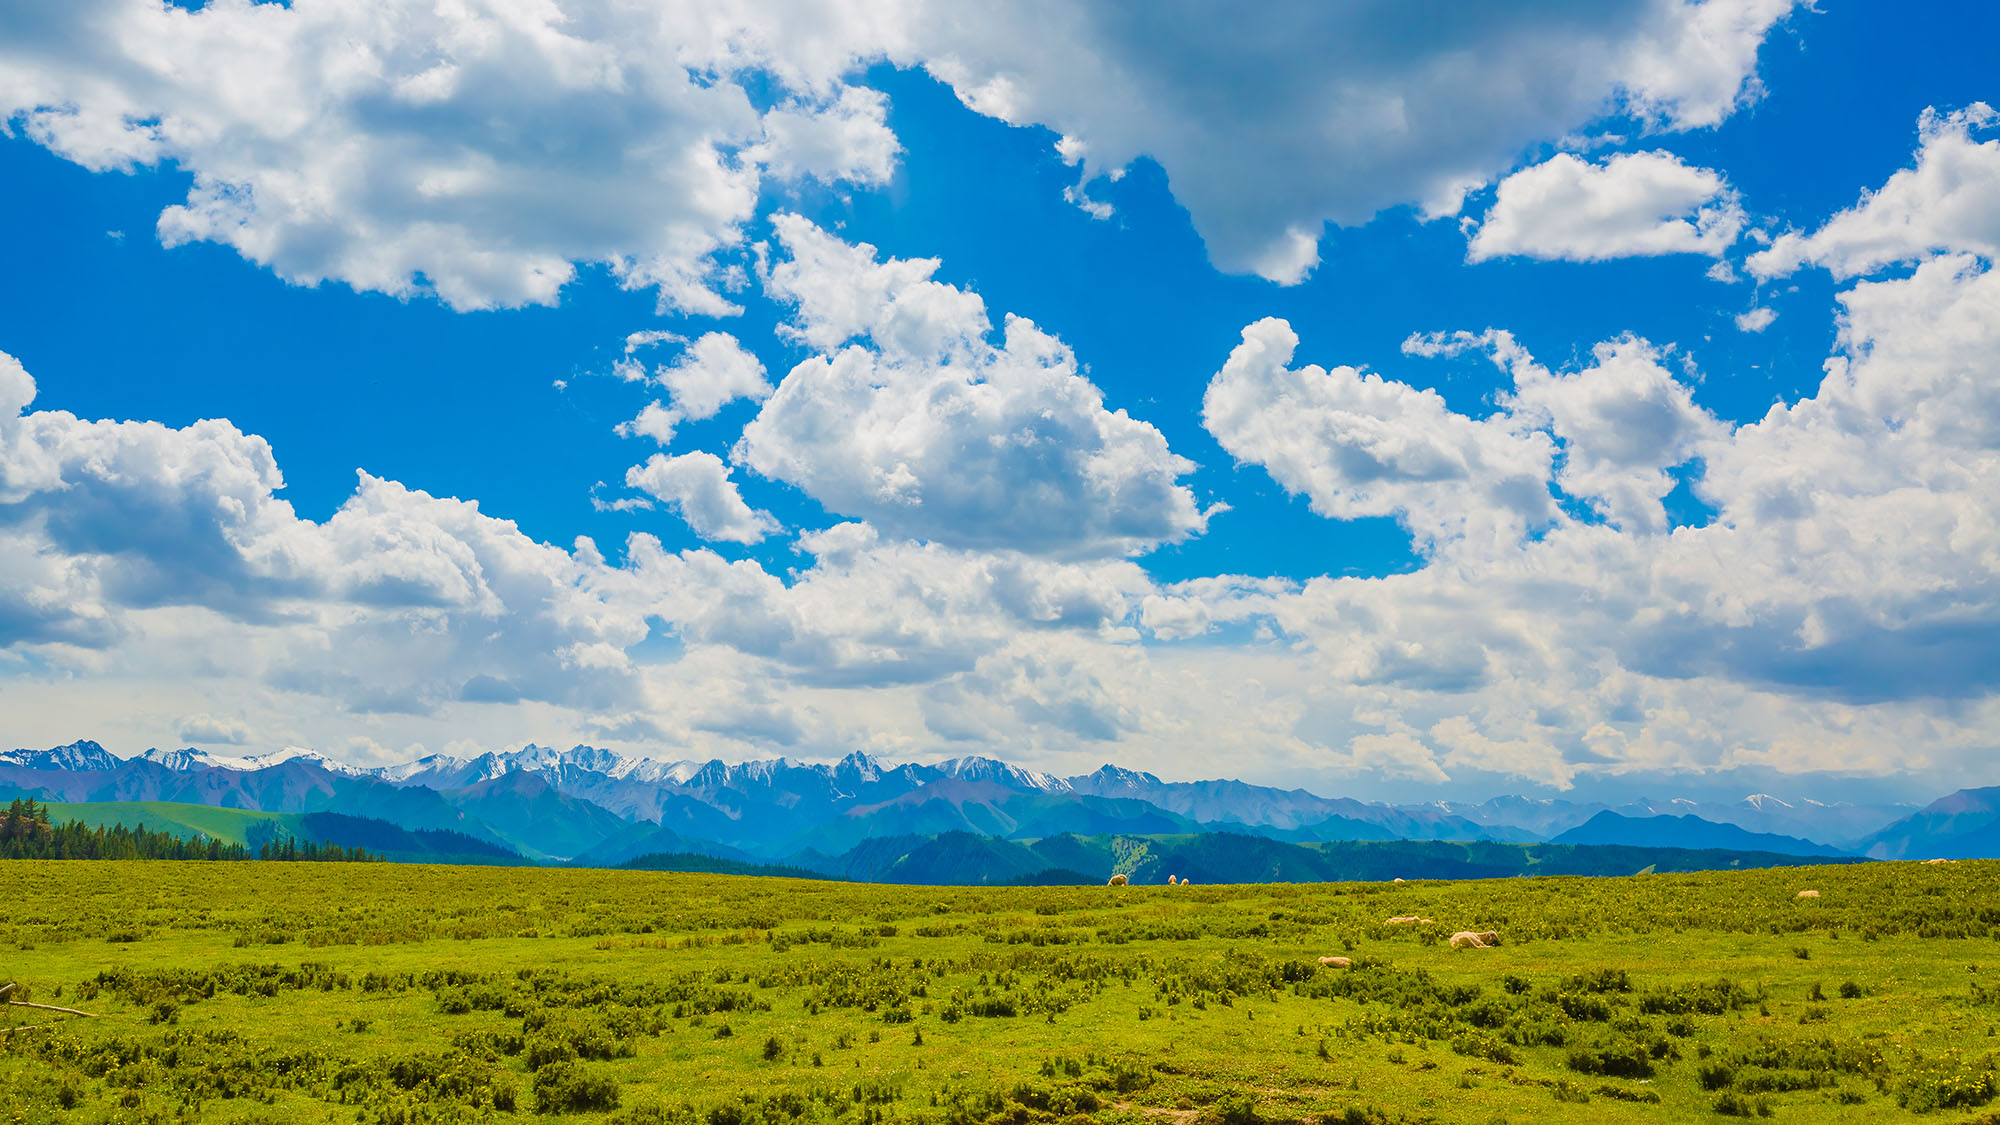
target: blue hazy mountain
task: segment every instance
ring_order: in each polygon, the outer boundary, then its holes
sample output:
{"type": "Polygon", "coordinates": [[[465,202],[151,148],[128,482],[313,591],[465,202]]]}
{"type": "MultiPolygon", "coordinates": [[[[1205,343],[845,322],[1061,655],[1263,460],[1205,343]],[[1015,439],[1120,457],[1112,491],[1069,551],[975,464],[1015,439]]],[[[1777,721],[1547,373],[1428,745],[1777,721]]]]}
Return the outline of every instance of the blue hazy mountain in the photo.
{"type": "Polygon", "coordinates": [[[1834,857],[1852,853],[1797,837],[1749,831],[1734,824],[1717,823],[1691,815],[1626,816],[1609,810],[1597,813],[1585,823],[1554,836],[1553,843],[1755,851],[1801,856],[1834,857]]]}
{"type": "Polygon", "coordinates": [[[1861,840],[1856,850],[1873,858],[1893,860],[2000,858],[2000,787],[1959,790],[1861,840]]]}
{"type": "MultiPolygon", "coordinates": [[[[339,763],[302,748],[238,758],[191,747],[120,758],[87,740],[49,749],[0,752],[0,795],[63,801],[170,801],[273,812],[329,813],[387,821],[407,829],[455,832],[541,860],[613,865],[647,855],[700,855],[741,864],[791,863],[804,868],[845,856],[872,870],[883,840],[933,841],[962,835],[1026,846],[1046,839],[1228,835],[1270,843],[1282,861],[1262,873],[1312,869],[1287,848],[1378,841],[1525,844],[1556,841],[1827,856],[1841,854],[1827,842],[1857,839],[1908,811],[1789,803],[1761,794],[1727,807],[1680,801],[1603,806],[1509,795],[1476,805],[1448,802],[1395,806],[1223,779],[1177,782],[1113,765],[1065,778],[981,756],[892,765],[858,752],[830,764],[780,759],[737,763],[656,760],[583,745],[563,751],[536,745],[463,757],[432,755],[399,765],[365,768],[339,763]],[[1824,824],[1825,832],[1768,832],[1763,823],[1824,824]]],[[[1012,860],[983,861],[996,882],[1072,865],[1048,861],[1027,871],[1012,860]]]]}

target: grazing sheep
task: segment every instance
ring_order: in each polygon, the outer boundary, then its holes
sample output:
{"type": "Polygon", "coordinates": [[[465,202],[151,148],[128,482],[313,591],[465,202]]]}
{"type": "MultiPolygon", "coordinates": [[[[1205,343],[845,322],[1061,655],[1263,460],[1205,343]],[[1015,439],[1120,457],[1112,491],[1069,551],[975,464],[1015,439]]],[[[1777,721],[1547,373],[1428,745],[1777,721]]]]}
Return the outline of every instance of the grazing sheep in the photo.
{"type": "Polygon", "coordinates": [[[1386,920],[1386,925],[1428,925],[1433,924],[1431,919],[1414,916],[1395,916],[1386,920]]]}
{"type": "Polygon", "coordinates": [[[1392,883],[1401,884],[1406,882],[1406,880],[1400,877],[1392,879],[1392,883]]]}
{"type": "Polygon", "coordinates": [[[1318,959],[1318,963],[1322,965],[1337,968],[1350,968],[1352,963],[1350,958],[1343,956],[1323,956],[1318,959]]]}
{"type": "Polygon", "coordinates": [[[1803,890],[1798,892],[1795,898],[1800,899],[1805,899],[1809,898],[1816,899],[1820,897],[1820,892],[1816,890],[1803,890]]]}
{"type": "Polygon", "coordinates": [[[1921,862],[1927,865],[1937,865],[1950,863],[1955,861],[1945,858],[1933,858],[1921,862]]]}
{"type": "Polygon", "coordinates": [[[1453,949],[1476,949],[1493,947],[1500,944],[1500,938],[1496,931],[1475,932],[1469,931],[1461,931],[1451,936],[1450,943],[1453,949]]]}
{"type": "Polygon", "coordinates": [[[1128,878],[1126,874],[1120,873],[1112,875],[1107,882],[1107,886],[1126,886],[1128,883],[1128,878]]]}
{"type": "Polygon", "coordinates": [[[1181,886],[1187,886],[1191,885],[1192,881],[1191,879],[1183,878],[1180,883],[1181,886]]]}
{"type": "Polygon", "coordinates": [[[1178,885],[1178,876],[1170,874],[1166,884],[1171,885],[1178,885]]]}

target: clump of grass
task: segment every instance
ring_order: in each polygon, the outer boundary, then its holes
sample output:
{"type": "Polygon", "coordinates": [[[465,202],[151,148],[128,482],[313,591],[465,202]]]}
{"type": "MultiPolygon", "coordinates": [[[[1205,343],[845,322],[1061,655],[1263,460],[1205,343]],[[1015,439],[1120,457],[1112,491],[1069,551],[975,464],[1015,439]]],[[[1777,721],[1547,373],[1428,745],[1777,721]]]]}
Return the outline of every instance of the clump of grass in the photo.
{"type": "Polygon", "coordinates": [[[1752,1100],[1731,1092],[1724,1092],[1713,1104],[1712,1108],[1717,1115],[1741,1117],[1771,1117],[1773,1112],[1768,1099],[1760,1096],[1752,1100]]]}
{"type": "Polygon", "coordinates": [[[543,1114],[555,1114],[609,1111],[618,1107],[621,1099],[617,1083],[606,1075],[590,1070],[575,1062],[559,1062],[537,1070],[534,1079],[536,1111],[543,1114]]]}
{"type": "Polygon", "coordinates": [[[1550,1086],[1551,1093],[1556,1101],[1571,1104],[1587,1104],[1590,1100],[1590,1095],[1584,1088],[1567,1080],[1558,1080],[1550,1086]]]}

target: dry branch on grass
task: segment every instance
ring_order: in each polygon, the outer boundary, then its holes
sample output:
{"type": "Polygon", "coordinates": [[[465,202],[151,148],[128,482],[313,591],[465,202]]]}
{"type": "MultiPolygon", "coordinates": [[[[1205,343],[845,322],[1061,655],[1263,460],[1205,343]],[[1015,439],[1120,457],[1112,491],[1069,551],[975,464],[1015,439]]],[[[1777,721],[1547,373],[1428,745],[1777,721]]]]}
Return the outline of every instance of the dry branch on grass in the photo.
{"type": "MultiPolygon", "coordinates": [[[[85,1012],[70,1008],[11,999],[4,1002],[11,1006],[19,1006],[81,1016],[88,1018],[100,1018],[98,1014],[85,1012]]],[[[17,986],[12,982],[0,987],[0,995],[5,995],[17,986]]],[[[20,1027],[6,1030],[21,1030],[20,1027]]]]}

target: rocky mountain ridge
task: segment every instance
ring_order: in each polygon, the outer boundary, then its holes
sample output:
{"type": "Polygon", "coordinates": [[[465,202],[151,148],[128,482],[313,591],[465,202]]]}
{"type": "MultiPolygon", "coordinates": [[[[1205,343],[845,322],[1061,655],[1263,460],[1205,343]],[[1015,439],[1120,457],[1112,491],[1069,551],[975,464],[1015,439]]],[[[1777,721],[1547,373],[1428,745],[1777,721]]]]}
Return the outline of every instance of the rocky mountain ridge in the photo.
{"type": "Polygon", "coordinates": [[[190,747],[119,758],[88,739],[49,749],[0,751],[0,791],[58,800],[168,800],[285,812],[333,812],[384,819],[412,828],[452,830],[517,849],[530,858],[616,863],[651,852],[691,852],[768,862],[803,853],[841,854],[869,840],[961,832],[1016,841],[1060,835],[1236,833],[1292,843],[1382,840],[1538,843],[1594,823],[1590,838],[1604,844],[1714,846],[1721,841],[1773,843],[1796,854],[1921,853],[1926,841],[1894,835],[1893,826],[1917,810],[1892,806],[1828,805],[1755,794],[1733,803],[1673,799],[1612,805],[1510,795],[1486,801],[1391,805],[1223,779],[1177,782],[1111,764],[1066,778],[982,756],[895,765],[857,751],[837,761],[664,761],[583,745],[564,750],[536,745],[463,757],[435,754],[397,765],[358,768],[299,747],[264,755],[230,756],[190,747]]]}

